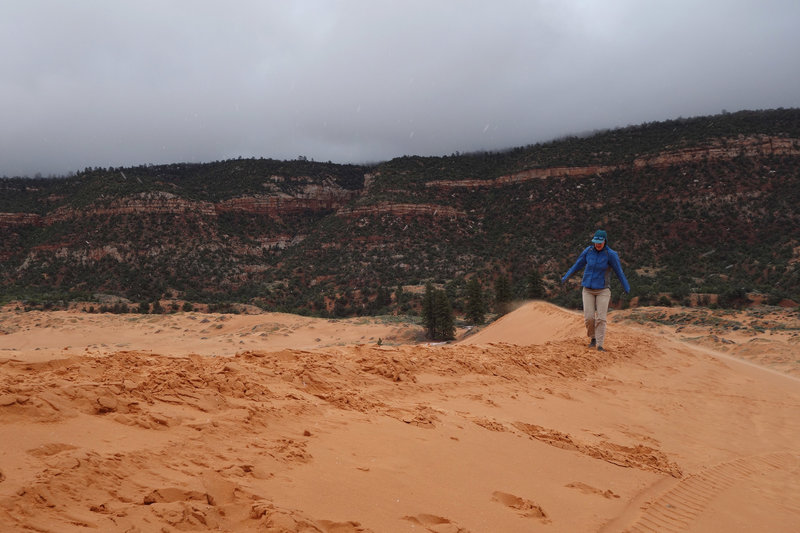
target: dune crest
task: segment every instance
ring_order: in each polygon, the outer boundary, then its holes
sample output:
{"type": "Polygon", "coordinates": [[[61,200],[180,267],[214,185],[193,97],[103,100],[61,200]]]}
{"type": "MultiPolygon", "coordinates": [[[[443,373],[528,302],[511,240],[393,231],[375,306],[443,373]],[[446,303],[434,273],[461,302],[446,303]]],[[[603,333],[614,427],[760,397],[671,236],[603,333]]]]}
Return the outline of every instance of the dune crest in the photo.
{"type": "Polygon", "coordinates": [[[500,318],[486,327],[460,341],[461,344],[476,344],[503,343],[522,345],[543,344],[547,342],[581,336],[583,324],[583,319],[580,313],[572,312],[543,301],[531,301],[523,304],[512,312],[500,318]]]}

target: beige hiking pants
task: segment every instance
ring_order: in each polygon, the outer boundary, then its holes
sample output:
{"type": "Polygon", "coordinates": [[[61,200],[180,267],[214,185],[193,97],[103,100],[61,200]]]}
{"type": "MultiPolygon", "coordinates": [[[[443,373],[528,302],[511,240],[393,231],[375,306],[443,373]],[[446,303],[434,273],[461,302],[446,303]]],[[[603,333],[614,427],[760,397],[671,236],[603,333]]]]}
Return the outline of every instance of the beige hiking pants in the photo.
{"type": "Polygon", "coordinates": [[[611,292],[609,288],[597,290],[583,287],[582,295],[584,312],[585,323],[588,337],[596,339],[598,347],[603,346],[606,330],[608,308],[611,296],[611,292]]]}

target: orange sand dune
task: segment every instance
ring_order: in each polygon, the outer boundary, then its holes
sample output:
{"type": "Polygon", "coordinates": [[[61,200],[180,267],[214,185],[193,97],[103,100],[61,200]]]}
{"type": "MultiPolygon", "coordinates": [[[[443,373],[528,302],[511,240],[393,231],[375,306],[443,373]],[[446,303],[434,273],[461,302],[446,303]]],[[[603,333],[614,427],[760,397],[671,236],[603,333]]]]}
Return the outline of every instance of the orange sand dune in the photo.
{"type": "Polygon", "coordinates": [[[515,311],[500,318],[488,327],[462,339],[459,343],[466,344],[485,344],[501,342],[520,345],[543,344],[550,341],[562,340],[574,337],[584,337],[582,313],[570,311],[539,301],[533,301],[523,305],[515,311]]]}
{"type": "Polygon", "coordinates": [[[439,347],[413,343],[419,328],[351,321],[335,322],[266,315],[239,317],[168,316],[131,321],[99,316],[73,322],[67,314],[3,314],[0,375],[0,531],[104,532],[255,531],[282,532],[436,532],[797,531],[800,514],[800,380],[697,349],[641,327],[610,323],[606,353],[586,349],[578,314],[532,302],[459,343],[439,347]],[[276,346],[258,332],[267,324],[277,324],[272,340],[292,339],[296,347],[276,346]],[[45,358],[41,354],[68,339],[72,347],[45,358]],[[29,338],[19,332],[46,333],[50,340],[29,338]],[[110,328],[129,346],[114,346],[110,328]],[[406,344],[376,344],[391,335],[406,344]],[[190,325],[208,317],[202,328],[190,325]]]}
{"type": "Polygon", "coordinates": [[[280,313],[243,315],[187,313],[165,315],[129,314],[121,315],[66,312],[34,312],[29,313],[13,312],[0,312],[0,358],[21,359],[27,361],[41,361],[65,357],[71,354],[96,355],[123,350],[154,352],[173,356],[195,354],[217,356],[232,356],[238,351],[253,349],[311,348],[341,344],[369,343],[373,342],[404,343],[414,342],[422,332],[407,324],[386,322],[379,319],[365,318],[342,320],[327,320],[280,313]]]}

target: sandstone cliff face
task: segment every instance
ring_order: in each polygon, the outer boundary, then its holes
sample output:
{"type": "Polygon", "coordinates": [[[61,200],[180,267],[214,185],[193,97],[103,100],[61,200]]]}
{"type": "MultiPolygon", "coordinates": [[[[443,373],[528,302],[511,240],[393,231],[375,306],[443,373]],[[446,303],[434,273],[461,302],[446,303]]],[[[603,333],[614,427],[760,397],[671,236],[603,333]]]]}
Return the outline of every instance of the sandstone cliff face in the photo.
{"type": "Polygon", "coordinates": [[[337,215],[342,217],[355,218],[368,215],[376,215],[387,214],[399,217],[409,217],[424,216],[450,218],[450,219],[464,217],[465,213],[456,209],[446,206],[427,204],[386,203],[383,203],[372,206],[366,206],[354,208],[344,208],[337,211],[337,215]]]}
{"type": "Polygon", "coordinates": [[[42,218],[40,215],[28,213],[0,213],[0,229],[8,228],[17,226],[38,225],[42,225],[42,218]]]}
{"type": "MultiPolygon", "coordinates": [[[[167,192],[146,193],[117,199],[102,207],[92,207],[82,210],[61,208],[44,217],[35,214],[19,213],[0,213],[0,228],[5,227],[31,225],[48,225],[69,220],[93,216],[160,214],[182,215],[189,214],[212,217],[229,212],[238,212],[277,218],[284,214],[308,211],[335,211],[339,216],[356,218],[361,216],[388,214],[399,217],[425,216],[451,218],[464,217],[465,213],[447,206],[426,204],[389,203],[353,208],[344,207],[358,195],[359,191],[332,190],[321,187],[308,187],[303,195],[263,195],[234,198],[217,203],[190,201],[167,192]]],[[[287,244],[283,241],[279,243],[268,243],[267,248],[283,248],[287,244]]]]}
{"type": "Polygon", "coordinates": [[[640,168],[649,166],[660,167],[666,167],[689,162],[724,160],[729,160],[740,156],[748,157],[778,155],[800,155],[800,139],[782,138],[763,136],[754,136],[735,139],[720,139],[711,144],[695,148],[666,152],[654,156],[638,158],[633,162],[633,168],[640,168]]]}
{"type": "Polygon", "coordinates": [[[276,195],[262,195],[234,198],[219,203],[214,206],[216,213],[229,212],[242,212],[267,216],[276,218],[283,214],[310,211],[335,210],[345,205],[360,193],[356,191],[351,191],[336,187],[312,185],[307,185],[300,194],[293,195],[284,194],[276,195]]]}
{"type": "Polygon", "coordinates": [[[48,225],[58,222],[93,216],[103,216],[152,213],[161,214],[184,214],[191,213],[210,216],[215,215],[214,204],[207,202],[199,202],[187,200],[171,193],[159,191],[142,193],[113,200],[104,206],[90,206],[85,209],[59,208],[45,217],[44,222],[48,225]]]}
{"type": "MultiPolygon", "coordinates": [[[[54,257],[61,259],[68,259],[72,260],[76,263],[86,265],[93,264],[106,258],[110,258],[118,262],[122,262],[126,260],[131,260],[133,256],[130,252],[126,252],[113,245],[105,245],[100,247],[87,248],[83,249],[64,247],[58,248],[55,252],[54,257]],[[122,256],[125,252],[125,257],[122,256]]],[[[29,257],[35,260],[35,254],[29,257]]]]}
{"type": "Polygon", "coordinates": [[[721,139],[704,146],[661,153],[653,156],[645,156],[636,159],[629,165],[535,168],[509,175],[502,176],[494,180],[440,180],[426,183],[426,187],[446,188],[467,188],[498,187],[521,182],[552,177],[585,177],[622,169],[652,167],[660,168],[702,161],[728,160],[742,156],[748,157],[778,155],[800,155],[800,139],[783,138],[764,136],[754,136],[734,139],[721,139]]]}
{"type": "Polygon", "coordinates": [[[0,228],[30,225],[50,225],[60,222],[95,216],[158,214],[183,215],[189,214],[207,217],[214,217],[227,212],[240,212],[278,218],[283,214],[307,211],[334,210],[344,206],[360,193],[336,187],[315,185],[308,185],[295,195],[283,194],[250,196],[234,198],[217,203],[189,200],[168,192],[147,192],[111,200],[105,205],[94,205],[83,209],[59,208],[43,217],[37,214],[21,213],[0,213],[0,228]]]}
{"type": "Polygon", "coordinates": [[[494,180],[446,180],[427,182],[425,187],[452,188],[469,188],[496,187],[538,179],[543,179],[551,177],[583,177],[606,172],[619,168],[615,166],[588,166],[586,167],[555,167],[530,169],[510,175],[501,176],[494,180]]]}

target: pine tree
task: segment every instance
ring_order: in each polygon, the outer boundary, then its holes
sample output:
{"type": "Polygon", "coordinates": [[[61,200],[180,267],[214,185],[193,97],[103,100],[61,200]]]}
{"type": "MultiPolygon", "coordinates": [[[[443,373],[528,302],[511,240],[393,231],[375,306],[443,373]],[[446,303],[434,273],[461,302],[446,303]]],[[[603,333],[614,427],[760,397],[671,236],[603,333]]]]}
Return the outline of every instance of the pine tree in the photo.
{"type": "Polygon", "coordinates": [[[545,293],[540,273],[535,267],[528,275],[528,286],[527,297],[530,299],[540,299],[544,297],[545,293]]]}
{"type": "Polygon", "coordinates": [[[463,305],[459,299],[459,294],[463,292],[464,280],[459,278],[457,278],[448,282],[445,286],[445,291],[454,311],[463,311],[463,305]]]}
{"type": "Polygon", "coordinates": [[[467,285],[467,293],[466,316],[468,321],[475,325],[483,324],[485,320],[485,306],[483,292],[481,285],[477,278],[472,278],[467,285]]]}
{"type": "Polygon", "coordinates": [[[377,291],[376,306],[378,310],[388,307],[391,303],[391,295],[390,290],[383,286],[380,286],[377,291]]]}
{"type": "Polygon", "coordinates": [[[512,300],[511,283],[508,277],[504,274],[500,274],[495,282],[495,311],[501,315],[508,313],[510,309],[510,304],[512,300]]]}
{"type": "Polygon", "coordinates": [[[426,285],[425,294],[423,298],[421,314],[422,318],[422,323],[426,331],[426,335],[429,339],[436,340],[450,340],[454,338],[455,334],[455,318],[452,306],[445,290],[439,289],[435,289],[429,281],[426,285]]]}
{"type": "Polygon", "coordinates": [[[431,339],[435,337],[436,328],[434,306],[434,289],[431,282],[426,283],[425,292],[423,299],[421,311],[422,324],[426,331],[426,335],[431,339]]]}
{"type": "Polygon", "coordinates": [[[339,318],[347,316],[349,312],[349,307],[347,302],[344,297],[337,297],[335,300],[333,310],[333,315],[339,318]]]}
{"type": "Polygon", "coordinates": [[[398,311],[398,312],[402,312],[407,300],[406,296],[404,292],[403,286],[399,283],[395,291],[395,305],[398,311]]]}
{"type": "Polygon", "coordinates": [[[438,290],[435,294],[434,299],[434,311],[436,319],[434,340],[452,340],[455,336],[455,320],[453,311],[448,297],[446,291],[442,290],[438,290]]]}

